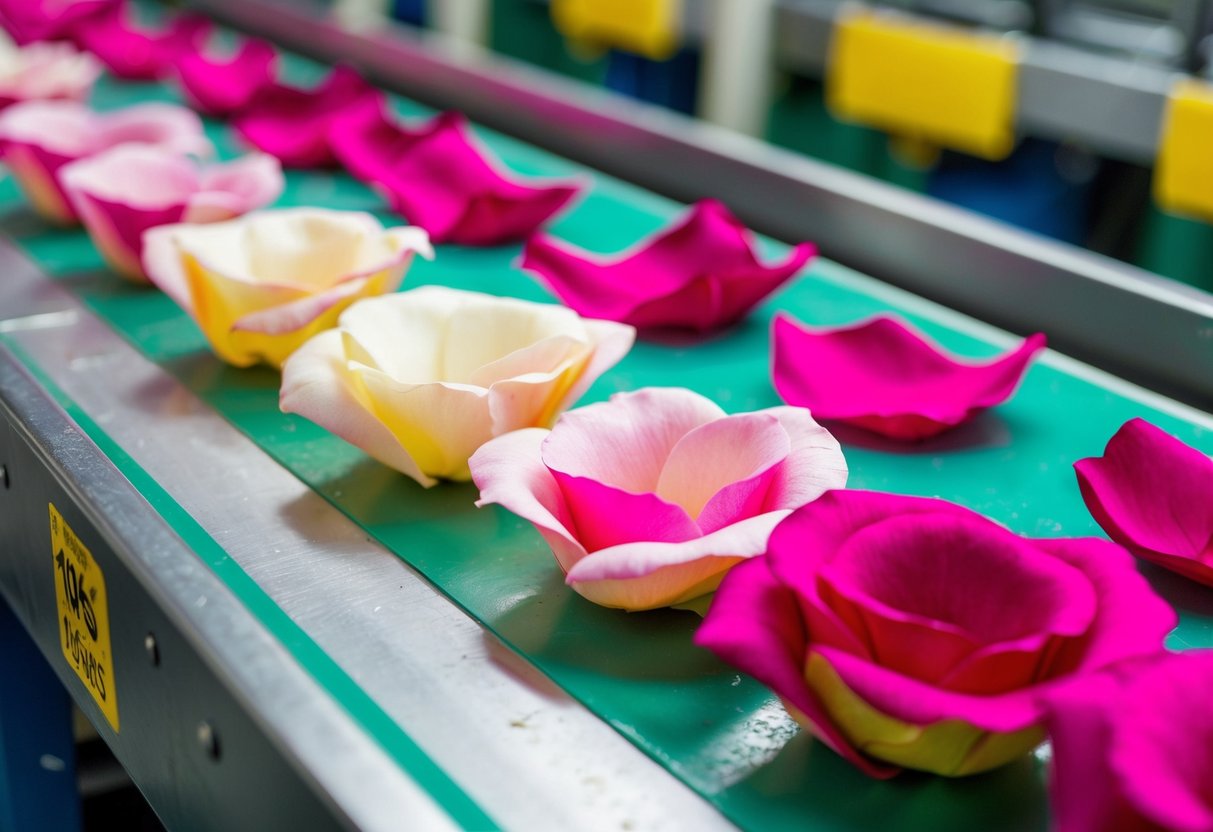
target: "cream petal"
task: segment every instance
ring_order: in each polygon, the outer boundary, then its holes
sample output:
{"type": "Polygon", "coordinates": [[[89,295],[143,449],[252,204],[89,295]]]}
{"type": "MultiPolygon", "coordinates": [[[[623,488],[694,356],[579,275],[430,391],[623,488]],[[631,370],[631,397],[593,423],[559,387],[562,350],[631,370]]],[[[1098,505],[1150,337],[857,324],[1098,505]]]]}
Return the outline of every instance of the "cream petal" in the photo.
{"type": "Polygon", "coordinates": [[[384,423],[377,418],[356,377],[349,369],[340,333],[333,329],[313,337],[290,356],[283,365],[279,408],[286,413],[295,413],[321,425],[346,441],[358,447],[380,462],[405,474],[427,488],[437,483],[425,474],[384,423]]]}
{"type": "Polygon", "coordinates": [[[424,472],[432,476],[461,480],[471,479],[467,459],[493,435],[486,390],[448,383],[412,384],[398,381],[377,369],[352,362],[350,369],[363,383],[376,415],[388,428],[424,472]]]}

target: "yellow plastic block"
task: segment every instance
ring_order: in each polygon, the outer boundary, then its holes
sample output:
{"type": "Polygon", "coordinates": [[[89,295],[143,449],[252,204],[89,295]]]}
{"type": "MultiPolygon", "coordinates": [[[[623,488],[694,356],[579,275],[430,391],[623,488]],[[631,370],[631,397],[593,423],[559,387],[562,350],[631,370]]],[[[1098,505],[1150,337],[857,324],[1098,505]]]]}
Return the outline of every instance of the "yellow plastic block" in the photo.
{"type": "Polygon", "coordinates": [[[1213,85],[1185,78],[1174,86],[1169,99],[1155,172],[1155,197],[1160,206],[1170,212],[1194,215],[1213,222],[1213,85]]]}
{"type": "Polygon", "coordinates": [[[836,27],[827,75],[827,100],[832,110],[842,119],[881,128],[895,134],[927,141],[989,159],[1004,159],[1015,146],[1014,119],[1019,46],[1008,38],[970,33],[955,28],[909,21],[890,15],[861,10],[844,14],[836,27]]]}
{"type": "Polygon", "coordinates": [[[681,0],[552,0],[551,11],[554,23],[562,35],[571,41],[609,47],[659,60],[671,57],[680,46],[681,0]]]}

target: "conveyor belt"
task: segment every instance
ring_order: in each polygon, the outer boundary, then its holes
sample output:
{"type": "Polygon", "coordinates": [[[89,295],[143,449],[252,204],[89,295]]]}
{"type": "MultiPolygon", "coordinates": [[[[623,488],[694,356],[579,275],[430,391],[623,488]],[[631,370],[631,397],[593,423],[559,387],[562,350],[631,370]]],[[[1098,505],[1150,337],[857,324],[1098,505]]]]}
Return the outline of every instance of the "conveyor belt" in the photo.
{"type": "MultiPolygon", "coordinates": [[[[496,507],[477,511],[473,486],[445,484],[426,492],[302,419],[278,413],[276,372],[228,368],[210,355],[199,332],[166,297],[109,275],[83,232],[50,230],[32,218],[10,180],[0,186],[0,229],[39,269],[32,270],[0,251],[8,281],[0,289],[0,342],[25,368],[8,365],[0,381],[14,440],[42,449],[43,465],[65,464],[31,420],[27,371],[64,409],[69,419],[112,463],[83,474],[118,494],[129,481],[171,529],[179,565],[136,551],[116,555],[157,602],[252,724],[337,822],[372,828],[441,824],[522,828],[708,828],[730,822],[751,829],[1043,830],[1047,817],[1039,757],[960,782],[911,775],[876,783],[800,734],[765,689],[689,644],[698,618],[680,611],[629,614],[597,608],[565,588],[548,549],[528,525],[496,507]],[[207,605],[233,602],[232,632],[205,618],[207,605]],[[322,729],[331,723],[355,729],[336,741],[322,729]],[[315,711],[296,724],[288,716],[315,711]]],[[[841,432],[855,487],[940,496],[963,503],[1027,535],[1099,535],[1081,501],[1070,463],[1098,452],[1122,421],[1142,415],[1194,446],[1213,453],[1213,418],[1051,352],[1032,369],[1014,400],[937,441],[909,448],[841,432]]],[[[1011,336],[822,259],[739,327],[698,343],[642,342],[582,400],[648,385],[690,386],[733,412],[777,405],[768,375],[768,326],[776,308],[815,324],[844,323],[883,310],[896,310],[958,353],[984,357],[1009,344],[1011,336]]],[[[247,814],[190,793],[192,772],[155,775],[160,744],[148,736],[138,759],[126,740],[151,715],[194,728],[191,691],[161,690],[116,649],[116,679],[124,720],[118,736],[90,711],[162,813],[186,827],[223,819],[232,828],[311,809],[255,787],[246,789],[247,814]],[[156,706],[158,695],[189,707],[156,706]]],[[[673,217],[678,205],[597,173],[592,192],[551,229],[576,245],[616,251],[673,217]]],[[[0,515],[29,542],[0,557],[0,588],[35,631],[54,624],[51,557],[41,514],[0,515]]],[[[513,269],[518,247],[478,250],[448,247],[410,273],[406,286],[438,283],[540,300],[550,299],[535,281],[513,269]]],[[[371,210],[389,221],[374,193],[339,173],[291,172],[282,203],[371,210]]],[[[1152,568],[1147,576],[1182,612],[1173,647],[1213,646],[1213,597],[1152,568]]],[[[581,168],[512,139],[479,131],[510,166],[527,173],[566,175],[581,168]]],[[[80,523],[98,525],[98,544],[139,546],[97,494],[74,490],[80,523]]],[[[96,97],[105,108],[169,95],[163,88],[105,82],[96,97]]],[[[230,743],[215,767],[242,768],[240,733],[217,721],[230,743]]],[[[116,634],[143,638],[136,611],[113,608],[116,634]]],[[[292,59],[292,80],[315,77],[320,67],[292,59]]],[[[212,133],[226,154],[235,148],[227,128],[215,124],[212,133]]],[[[53,631],[40,634],[49,656],[56,654],[53,631]]],[[[401,114],[422,115],[423,107],[398,101],[401,114]]],[[[87,710],[92,701],[65,676],[87,710]]],[[[112,511],[147,511],[121,502],[112,511]]]]}

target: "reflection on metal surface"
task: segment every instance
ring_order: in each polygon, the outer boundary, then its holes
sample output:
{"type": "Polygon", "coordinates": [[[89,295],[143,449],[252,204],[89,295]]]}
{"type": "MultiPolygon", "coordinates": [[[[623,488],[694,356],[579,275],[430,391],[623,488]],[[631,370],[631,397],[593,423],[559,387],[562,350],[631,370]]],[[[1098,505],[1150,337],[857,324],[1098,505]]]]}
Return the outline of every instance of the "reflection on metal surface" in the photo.
{"type": "MultiPolygon", "coordinates": [[[[713,808],[486,632],[410,568],[380,546],[165,373],[142,357],[88,312],[77,308],[78,324],[65,331],[25,330],[11,336],[24,352],[191,515],[297,624],[496,821],[511,829],[730,828],[713,808]]],[[[333,799],[369,828],[392,828],[386,816],[393,811],[398,822],[401,773],[363,736],[350,738],[359,764],[338,763],[332,751],[296,737],[300,758],[333,799]]],[[[0,306],[16,310],[48,280],[26,264],[7,270],[21,277],[0,290],[0,306]]],[[[186,616],[205,615],[228,600],[210,583],[185,596],[186,616]]],[[[253,694],[250,706],[270,722],[284,719],[282,702],[253,694]]],[[[217,639],[210,646],[224,668],[237,644],[217,639]]],[[[2,244],[0,262],[6,266],[22,258],[9,244],[2,244]]],[[[59,301],[69,310],[76,302],[62,294],[59,301]]]]}

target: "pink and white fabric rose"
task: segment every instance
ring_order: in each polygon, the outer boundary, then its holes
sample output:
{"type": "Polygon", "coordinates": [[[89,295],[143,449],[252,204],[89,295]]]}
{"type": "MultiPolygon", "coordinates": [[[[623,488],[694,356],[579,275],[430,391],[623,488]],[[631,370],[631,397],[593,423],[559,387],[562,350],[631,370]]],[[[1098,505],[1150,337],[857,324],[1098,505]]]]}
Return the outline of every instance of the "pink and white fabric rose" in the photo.
{"type": "Polygon", "coordinates": [[[643,610],[691,602],[713,591],[730,567],[764,553],[771,530],[793,510],[846,483],[847,467],[837,441],[803,409],[787,407],[730,415],[708,399],[685,389],[652,388],[613,396],[609,401],[567,412],[551,430],[523,430],[492,440],[471,457],[471,473],[482,494],[478,505],[497,503],[534,524],[553,552],[571,587],[594,603],[629,610],[643,610]]]}
{"type": "Polygon", "coordinates": [[[939,500],[860,491],[834,491],[793,514],[772,534],[766,557],[737,566],[722,584],[695,641],[770,686],[804,728],[868,774],[887,777],[903,766],[955,777],[989,770],[1025,753],[1044,739],[1045,697],[1062,685],[1077,684],[1117,663],[1157,653],[1177,620],[1174,610],[1153,592],[1122,549],[1102,539],[1025,539],[965,508],[939,500]]]}
{"type": "Polygon", "coordinates": [[[50,100],[84,101],[101,73],[101,65],[93,56],[79,51],[68,42],[36,42],[19,48],[0,34],[0,110],[21,101],[50,100]]]}
{"type": "Polygon", "coordinates": [[[213,147],[205,135],[202,123],[196,114],[183,107],[161,103],[148,103],[99,114],[83,104],[61,101],[32,101],[15,105],[0,113],[0,157],[8,166],[37,213],[48,220],[60,224],[74,223],[78,218],[59,179],[60,169],[72,162],[90,157],[124,144],[148,145],[179,155],[191,155],[205,158],[213,155],[213,147]]]}
{"type": "Polygon", "coordinates": [[[127,144],[66,166],[60,172],[60,179],[73,207],[108,264],[121,275],[136,282],[147,282],[142,262],[144,232],[154,227],[177,223],[207,223],[229,219],[273,202],[281,193],[284,182],[280,165],[273,157],[260,153],[222,164],[201,165],[189,158],[153,146],[127,144]]]}

